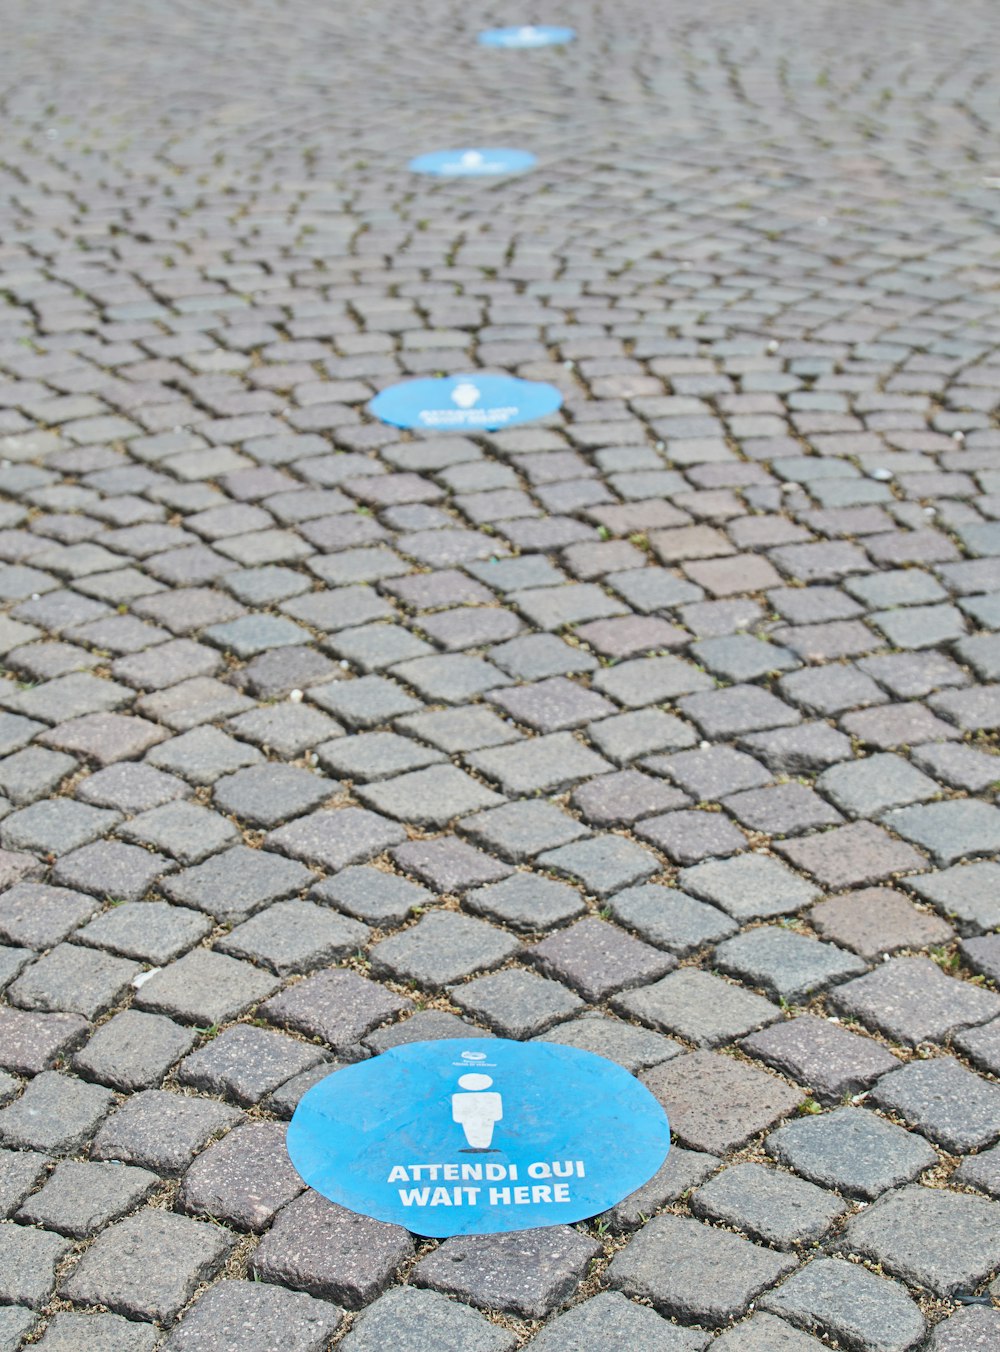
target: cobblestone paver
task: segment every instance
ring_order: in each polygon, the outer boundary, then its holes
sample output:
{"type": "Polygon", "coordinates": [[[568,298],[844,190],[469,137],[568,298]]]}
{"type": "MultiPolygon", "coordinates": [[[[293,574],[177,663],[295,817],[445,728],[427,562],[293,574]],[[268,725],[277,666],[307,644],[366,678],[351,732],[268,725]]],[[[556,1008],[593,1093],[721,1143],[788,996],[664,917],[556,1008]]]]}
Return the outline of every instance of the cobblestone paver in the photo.
{"type": "Polygon", "coordinates": [[[1000,809],[1000,174],[995,5],[938,0],[553,2],[544,12],[492,6],[69,0],[6,7],[0,230],[0,1348],[298,1350],[397,1346],[404,1352],[852,1348],[856,1352],[993,1347],[1000,1313],[1000,809]],[[668,1107],[678,1144],[658,1175],[599,1219],[548,1231],[432,1243],[342,1210],[304,1188],[284,1156],[283,1129],[300,1097],[320,1076],[404,1042],[470,1032],[578,1045],[621,1061],[668,1107]],[[402,432],[372,419],[369,399],[398,380],[484,369],[557,384],[564,406],[539,422],[481,435],[402,432]],[[421,151],[472,144],[523,146],[539,158],[523,177],[435,182],[405,168],[421,151]],[[514,52],[476,46],[479,27],[530,19],[576,27],[574,45],[514,52]]]}

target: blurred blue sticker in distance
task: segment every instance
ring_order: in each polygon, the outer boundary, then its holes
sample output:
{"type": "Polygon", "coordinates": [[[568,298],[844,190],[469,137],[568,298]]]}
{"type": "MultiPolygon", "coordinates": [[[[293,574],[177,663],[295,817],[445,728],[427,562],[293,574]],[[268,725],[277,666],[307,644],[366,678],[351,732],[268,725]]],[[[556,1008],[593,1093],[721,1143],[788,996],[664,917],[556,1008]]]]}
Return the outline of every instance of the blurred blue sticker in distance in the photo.
{"type": "Polygon", "coordinates": [[[669,1148],[669,1127],[663,1108],[638,1079],[616,1063],[586,1051],[560,1044],[472,1038],[405,1044],[332,1073],[310,1089],[299,1102],[287,1132],[287,1150],[296,1170],[312,1189],[349,1210],[432,1237],[508,1232],[575,1222],[602,1213],[643,1185],[661,1167],[669,1148]]]}
{"type": "Polygon", "coordinates": [[[547,25],[525,25],[521,26],[486,30],[479,33],[477,41],[482,46],[516,49],[534,48],[555,45],[565,45],[575,40],[576,32],[572,28],[547,25]]]}
{"type": "Polygon", "coordinates": [[[439,431],[483,431],[494,430],[544,417],[556,411],[563,404],[560,391],[550,384],[503,375],[472,374],[416,379],[389,386],[369,402],[368,409],[375,417],[394,426],[439,431]]]}
{"type": "Polygon", "coordinates": [[[452,149],[430,152],[412,159],[407,167],[414,172],[444,177],[485,177],[521,173],[533,167],[537,161],[536,156],[530,152],[518,149],[502,147],[452,149]]]}

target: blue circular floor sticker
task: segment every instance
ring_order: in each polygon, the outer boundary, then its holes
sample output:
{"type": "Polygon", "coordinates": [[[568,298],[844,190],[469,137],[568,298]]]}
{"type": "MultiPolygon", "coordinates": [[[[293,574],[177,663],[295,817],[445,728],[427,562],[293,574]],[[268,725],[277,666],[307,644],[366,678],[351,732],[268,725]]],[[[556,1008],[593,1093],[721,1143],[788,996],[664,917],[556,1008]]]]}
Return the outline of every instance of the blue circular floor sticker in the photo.
{"type": "Polygon", "coordinates": [[[533,167],[537,162],[535,154],[511,147],[450,149],[432,152],[416,157],[409,162],[409,169],[415,172],[445,177],[482,177],[521,173],[533,167]]]}
{"type": "Polygon", "coordinates": [[[471,1039],[408,1044],[334,1072],[305,1093],[288,1128],[287,1149],[295,1168],[311,1188],[347,1209],[433,1237],[507,1232],[574,1222],[605,1211],[646,1182],[664,1162],[669,1146],[669,1127],[662,1106],[636,1078],[617,1064],[588,1052],[557,1044],[471,1039]]]}
{"type": "Polygon", "coordinates": [[[524,26],[485,30],[478,35],[479,45],[511,49],[520,49],[569,44],[576,38],[575,29],[548,25],[526,25],[524,26]]]}
{"type": "Polygon", "coordinates": [[[402,428],[418,428],[442,431],[475,431],[494,430],[546,416],[561,407],[562,396],[558,388],[543,382],[529,381],[503,375],[474,374],[442,378],[417,379],[386,388],[368,404],[369,411],[383,421],[402,428]]]}

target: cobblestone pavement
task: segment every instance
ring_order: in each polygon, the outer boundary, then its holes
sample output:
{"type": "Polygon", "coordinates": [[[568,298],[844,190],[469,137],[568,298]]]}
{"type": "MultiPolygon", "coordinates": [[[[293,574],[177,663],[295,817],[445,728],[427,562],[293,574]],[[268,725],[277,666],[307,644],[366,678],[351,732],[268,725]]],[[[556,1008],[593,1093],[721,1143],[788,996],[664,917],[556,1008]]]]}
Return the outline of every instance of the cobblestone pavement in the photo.
{"type": "Polygon", "coordinates": [[[400,1350],[404,1352],[695,1352],[997,1348],[1000,1247],[1000,821],[1000,302],[996,5],[938,0],[555,1],[544,11],[439,1],[318,6],[299,0],[67,0],[6,6],[0,269],[0,653],[0,986],[0,1347],[64,1352],[400,1350]],[[669,1110],[677,1146],[648,1186],[587,1225],[437,1245],[350,1214],[305,1191],[284,1156],[284,1126],[303,1090],[332,1069],[402,1042],[471,1032],[546,1038],[602,1052],[638,1073],[669,1110]],[[365,414],[372,393],[404,377],[482,368],[558,383],[566,405],[544,422],[476,438],[401,435],[365,414]],[[469,143],[523,146],[540,156],[534,172],[503,181],[435,183],[405,171],[411,154],[469,143]],[[497,54],[474,45],[480,26],[529,18],[576,25],[569,48],[497,54]]]}

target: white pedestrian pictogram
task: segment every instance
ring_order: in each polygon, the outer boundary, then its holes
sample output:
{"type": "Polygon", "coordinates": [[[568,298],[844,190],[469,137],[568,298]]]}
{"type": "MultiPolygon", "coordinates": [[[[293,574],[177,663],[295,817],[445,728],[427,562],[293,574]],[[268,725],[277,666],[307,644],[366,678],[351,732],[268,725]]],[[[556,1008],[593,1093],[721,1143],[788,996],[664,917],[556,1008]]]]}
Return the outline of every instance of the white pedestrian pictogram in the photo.
{"type": "Polygon", "coordinates": [[[453,1094],[452,1099],[452,1118],[462,1127],[470,1150],[477,1151],[487,1151],[491,1147],[495,1124],[503,1118],[502,1095],[497,1092],[488,1092],[493,1084],[492,1078],[484,1074],[469,1073],[461,1076],[458,1081],[459,1088],[467,1092],[453,1094]]]}
{"type": "Polygon", "coordinates": [[[480,390],[474,385],[468,382],[463,382],[456,386],[451,394],[452,400],[461,408],[466,409],[471,407],[478,402],[481,396],[480,390]]]}
{"type": "Polygon", "coordinates": [[[481,151],[475,150],[470,150],[462,153],[460,160],[463,167],[473,168],[482,165],[484,161],[484,157],[481,151]]]}

